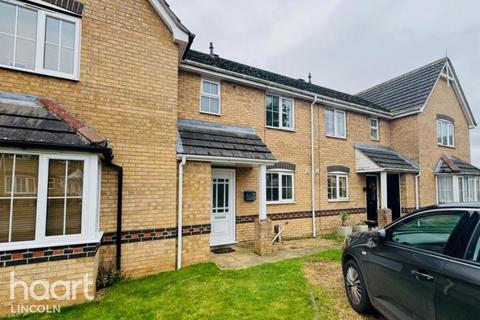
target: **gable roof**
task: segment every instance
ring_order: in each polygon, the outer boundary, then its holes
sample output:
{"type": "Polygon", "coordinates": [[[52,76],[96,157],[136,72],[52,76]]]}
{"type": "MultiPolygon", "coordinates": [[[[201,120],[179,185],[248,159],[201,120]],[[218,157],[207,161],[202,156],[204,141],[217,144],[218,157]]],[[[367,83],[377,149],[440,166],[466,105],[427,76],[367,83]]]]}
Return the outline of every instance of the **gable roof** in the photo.
{"type": "Polygon", "coordinates": [[[205,66],[209,66],[215,68],[217,72],[225,71],[247,76],[272,83],[297,89],[311,93],[350,103],[366,110],[374,110],[382,112],[388,112],[388,110],[376,104],[359,97],[313,84],[307,82],[299,79],[296,79],[243,64],[222,58],[216,55],[211,55],[193,50],[189,50],[185,56],[185,63],[194,62],[205,66]]]}
{"type": "Polygon", "coordinates": [[[70,113],[62,106],[50,99],[20,94],[0,92],[0,144],[1,146],[73,150],[95,152],[110,154],[111,150],[107,144],[107,140],[96,133],[90,127],[70,113]]]}
{"type": "Polygon", "coordinates": [[[441,77],[445,77],[442,72],[446,67],[452,74],[447,76],[452,83],[452,86],[462,107],[471,128],[477,125],[457,77],[454,69],[449,58],[445,57],[397,77],[369,88],[357,94],[357,96],[377,104],[390,111],[394,117],[417,112],[422,112],[436,84],[441,77]]]}
{"type": "Polygon", "coordinates": [[[170,8],[169,4],[163,0],[148,0],[157,13],[165,23],[169,29],[172,33],[174,42],[179,45],[179,61],[183,58],[186,52],[188,52],[191,45],[195,36],[193,33],[192,33],[183,25],[181,21],[170,8]]]}
{"type": "Polygon", "coordinates": [[[255,160],[275,162],[276,160],[272,153],[264,143],[259,136],[256,135],[254,129],[223,125],[216,123],[194,120],[179,119],[177,123],[178,131],[177,150],[177,154],[182,155],[223,158],[231,158],[249,160],[255,160]]]}
{"type": "Polygon", "coordinates": [[[435,174],[454,174],[475,175],[480,175],[480,169],[458,158],[451,156],[442,156],[438,162],[435,170],[435,174]]]}

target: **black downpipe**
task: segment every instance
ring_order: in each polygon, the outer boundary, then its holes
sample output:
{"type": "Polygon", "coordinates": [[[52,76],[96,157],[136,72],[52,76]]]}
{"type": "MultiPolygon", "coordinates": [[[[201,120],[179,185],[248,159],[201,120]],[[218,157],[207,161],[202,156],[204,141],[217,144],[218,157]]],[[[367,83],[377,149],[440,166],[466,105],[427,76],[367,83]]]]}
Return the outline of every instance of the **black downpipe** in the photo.
{"type": "Polygon", "coordinates": [[[121,250],[122,220],[122,213],[123,201],[122,203],[123,195],[123,167],[116,164],[112,163],[112,158],[110,157],[106,159],[106,164],[117,172],[117,219],[116,242],[116,270],[121,272],[121,250]]]}

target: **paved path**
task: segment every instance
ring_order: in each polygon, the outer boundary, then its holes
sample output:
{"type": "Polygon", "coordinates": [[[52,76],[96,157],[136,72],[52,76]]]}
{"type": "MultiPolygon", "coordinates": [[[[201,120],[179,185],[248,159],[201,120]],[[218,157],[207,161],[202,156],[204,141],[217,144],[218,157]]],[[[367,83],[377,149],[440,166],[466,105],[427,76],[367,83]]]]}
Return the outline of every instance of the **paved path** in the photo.
{"type": "Polygon", "coordinates": [[[342,244],[334,241],[318,238],[303,239],[284,241],[280,244],[274,244],[274,253],[264,256],[260,256],[253,252],[253,243],[241,243],[236,245],[230,246],[235,252],[220,254],[215,254],[211,253],[211,260],[221,269],[239,269],[246,268],[266,263],[268,263],[304,256],[334,248],[340,248],[342,244]]]}

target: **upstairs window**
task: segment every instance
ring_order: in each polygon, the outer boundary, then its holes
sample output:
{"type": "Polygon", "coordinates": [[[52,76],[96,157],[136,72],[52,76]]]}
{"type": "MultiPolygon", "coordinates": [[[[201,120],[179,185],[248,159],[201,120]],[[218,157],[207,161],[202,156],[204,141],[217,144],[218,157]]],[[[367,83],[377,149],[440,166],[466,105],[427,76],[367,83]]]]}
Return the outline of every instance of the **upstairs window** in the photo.
{"type": "Polygon", "coordinates": [[[220,115],[220,82],[202,79],[201,84],[201,102],[200,111],[203,113],[218,115],[220,115]]]}
{"type": "Polygon", "coordinates": [[[326,109],[325,114],[325,121],[326,135],[331,137],[342,138],[346,138],[346,115],[344,111],[331,109],[326,109]]]}
{"type": "Polygon", "coordinates": [[[294,111],[294,104],[293,99],[278,96],[267,94],[266,97],[266,126],[268,127],[292,130],[294,129],[294,123],[293,119],[294,111]]]}
{"type": "Polygon", "coordinates": [[[79,60],[80,28],[80,19],[66,15],[41,9],[12,0],[6,1],[0,0],[0,66],[13,69],[78,80],[79,60]]]}
{"type": "Polygon", "coordinates": [[[370,127],[371,139],[377,141],[379,140],[379,122],[377,118],[372,118],[374,117],[370,118],[370,127]]]}
{"type": "Polygon", "coordinates": [[[292,202],[294,198],[294,172],[268,172],[266,177],[267,187],[267,202],[271,203],[292,202]]]}
{"type": "Polygon", "coordinates": [[[454,125],[452,122],[445,120],[437,120],[437,141],[438,145],[450,147],[454,147],[454,125]]]}

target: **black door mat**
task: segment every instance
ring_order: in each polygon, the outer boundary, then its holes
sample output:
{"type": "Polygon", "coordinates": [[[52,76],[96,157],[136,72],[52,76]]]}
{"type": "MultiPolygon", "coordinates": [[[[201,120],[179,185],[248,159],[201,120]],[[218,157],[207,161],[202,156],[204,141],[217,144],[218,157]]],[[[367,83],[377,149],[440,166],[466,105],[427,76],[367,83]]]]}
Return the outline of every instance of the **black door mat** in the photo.
{"type": "Polygon", "coordinates": [[[223,254],[228,253],[235,252],[235,250],[229,247],[223,247],[219,248],[211,249],[211,252],[215,254],[223,254]]]}

